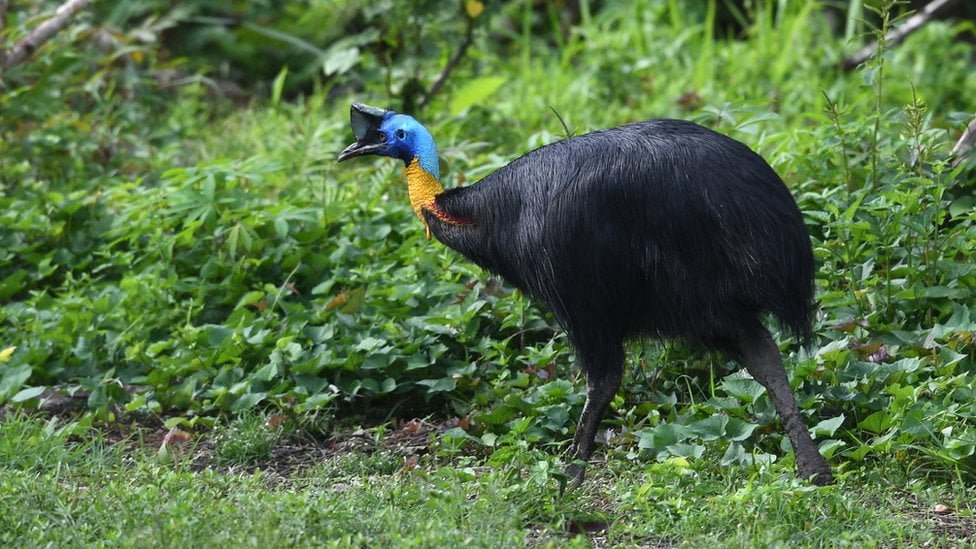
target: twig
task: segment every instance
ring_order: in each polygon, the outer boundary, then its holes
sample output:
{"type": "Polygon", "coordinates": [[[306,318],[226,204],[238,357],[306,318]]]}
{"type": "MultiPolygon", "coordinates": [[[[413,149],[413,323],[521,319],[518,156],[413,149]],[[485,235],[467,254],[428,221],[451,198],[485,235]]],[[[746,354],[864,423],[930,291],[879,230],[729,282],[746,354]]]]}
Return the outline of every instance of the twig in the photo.
{"type": "Polygon", "coordinates": [[[328,51],[322,49],[310,42],[293,35],[238,18],[226,17],[197,16],[188,18],[185,21],[191,22],[231,28],[239,26],[254,32],[258,34],[290,45],[299,50],[305,51],[321,58],[328,56],[328,51]]]}
{"type": "Polygon", "coordinates": [[[549,108],[554,114],[557,118],[561,124],[564,130],[564,137],[567,138],[573,137],[576,133],[575,129],[571,131],[563,118],[560,114],[554,107],[550,105],[549,108]]]}
{"type": "Polygon", "coordinates": [[[423,109],[429,102],[440,90],[446,82],[451,73],[459,63],[473,42],[473,37],[474,19],[469,17],[467,20],[466,34],[464,39],[447,63],[437,79],[431,87],[418,102],[418,109],[423,109]]]}
{"type": "MultiPolygon", "coordinates": [[[[8,8],[8,0],[0,0],[0,66],[3,66],[6,56],[6,39],[4,35],[7,27],[6,23],[8,8]]],[[[0,81],[0,89],[2,89],[2,81],[0,81]]]]}
{"type": "Polygon", "coordinates": [[[91,5],[91,0],[68,0],[57,9],[54,16],[42,23],[11,48],[10,52],[3,61],[3,68],[8,69],[23,61],[47,41],[66,26],[74,17],[77,13],[91,5]]]}
{"type": "MultiPolygon", "coordinates": [[[[274,300],[270,308],[271,312],[278,305],[280,298],[283,292],[290,284],[289,284],[292,277],[298,269],[302,266],[302,262],[300,260],[287,276],[285,280],[279,288],[274,300]]],[[[286,316],[288,315],[288,311],[283,306],[282,309],[286,316]]]]}
{"type": "Polygon", "coordinates": [[[884,475],[880,476],[882,481],[894,490],[899,493],[912,498],[916,507],[921,507],[921,503],[919,499],[915,493],[908,490],[895,484],[891,481],[884,475]]]}
{"type": "MultiPolygon", "coordinates": [[[[917,13],[906,20],[904,24],[888,32],[885,39],[889,48],[895,46],[930,20],[941,10],[954,4],[957,0],[933,0],[917,13]]],[[[868,60],[874,53],[877,45],[873,43],[866,46],[853,55],[845,59],[842,65],[845,70],[851,70],[868,60]]]]}
{"type": "Polygon", "coordinates": [[[955,159],[952,165],[956,166],[962,162],[968,155],[976,142],[976,116],[968,124],[961,137],[956,143],[950,153],[955,159]]]}
{"type": "Polygon", "coordinates": [[[9,0],[0,0],[0,35],[6,30],[6,20],[8,8],[9,0]]]}

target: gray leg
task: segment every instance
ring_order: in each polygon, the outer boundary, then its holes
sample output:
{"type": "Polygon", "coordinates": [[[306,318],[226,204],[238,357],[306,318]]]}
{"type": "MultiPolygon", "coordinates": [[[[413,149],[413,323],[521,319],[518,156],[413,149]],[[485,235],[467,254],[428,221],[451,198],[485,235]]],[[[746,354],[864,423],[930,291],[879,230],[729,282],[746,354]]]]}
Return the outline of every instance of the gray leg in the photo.
{"type": "Polygon", "coordinates": [[[782,363],[780,352],[768,331],[763,327],[753,336],[745,338],[740,342],[740,350],[746,369],[756,380],[766,388],[790,440],[796,456],[798,475],[819,485],[832,484],[833,480],[829,466],[819,452],[804,423],[788,381],[787,375],[782,363]]]}
{"type": "MultiPolygon", "coordinates": [[[[595,435],[606,409],[618,390],[622,376],[623,349],[622,344],[617,343],[601,353],[587,353],[581,350],[577,352],[587,379],[587,398],[578,424],[570,454],[574,459],[586,462],[593,453],[595,435]]],[[[584,469],[581,465],[571,464],[566,471],[572,483],[577,486],[582,483],[584,476],[584,469]]]]}

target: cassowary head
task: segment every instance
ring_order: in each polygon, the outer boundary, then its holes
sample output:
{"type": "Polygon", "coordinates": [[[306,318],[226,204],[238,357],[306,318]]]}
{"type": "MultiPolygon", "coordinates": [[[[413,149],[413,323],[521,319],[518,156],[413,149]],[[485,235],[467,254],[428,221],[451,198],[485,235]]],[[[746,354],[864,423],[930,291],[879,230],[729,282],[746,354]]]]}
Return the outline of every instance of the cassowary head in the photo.
{"type": "Polygon", "coordinates": [[[345,148],[338,157],[339,162],[353,157],[368,155],[380,155],[400,159],[408,166],[416,159],[421,167],[435,178],[439,178],[438,158],[434,141],[429,131],[413,117],[387,110],[362,104],[353,104],[350,113],[351,123],[357,141],[345,148]]]}

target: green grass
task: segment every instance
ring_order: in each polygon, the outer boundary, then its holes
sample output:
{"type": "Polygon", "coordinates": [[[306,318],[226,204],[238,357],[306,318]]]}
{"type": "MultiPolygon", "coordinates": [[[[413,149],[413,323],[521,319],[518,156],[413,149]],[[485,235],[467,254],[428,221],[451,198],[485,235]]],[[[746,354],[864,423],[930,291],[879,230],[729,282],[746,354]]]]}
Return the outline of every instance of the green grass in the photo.
{"type": "Polygon", "coordinates": [[[593,470],[583,487],[561,495],[553,457],[527,450],[505,465],[488,466],[470,458],[454,463],[425,458],[418,468],[405,472],[392,465],[399,459],[386,453],[344,453],[319,465],[294,471],[285,479],[260,472],[241,474],[222,469],[192,470],[187,462],[161,463],[154,451],[131,441],[105,446],[96,430],[55,428],[40,420],[10,414],[0,428],[0,508],[0,543],[5,546],[84,545],[248,546],[293,545],[446,547],[464,544],[478,547],[589,546],[589,534],[613,544],[670,546],[843,545],[953,545],[965,534],[971,544],[976,526],[973,514],[974,488],[959,482],[942,483],[914,480],[914,473],[880,463],[841,475],[838,485],[821,489],[794,481],[789,467],[777,466],[765,471],[719,468],[707,463],[688,464],[679,460],[649,464],[613,458],[606,468],[593,470]],[[931,511],[940,502],[955,510],[949,518],[933,515],[931,511]]]}
{"type": "Polygon", "coordinates": [[[269,426],[267,418],[257,414],[250,413],[234,418],[219,434],[214,440],[213,461],[219,465],[244,465],[258,462],[271,458],[271,451],[281,434],[281,426],[269,426]]]}

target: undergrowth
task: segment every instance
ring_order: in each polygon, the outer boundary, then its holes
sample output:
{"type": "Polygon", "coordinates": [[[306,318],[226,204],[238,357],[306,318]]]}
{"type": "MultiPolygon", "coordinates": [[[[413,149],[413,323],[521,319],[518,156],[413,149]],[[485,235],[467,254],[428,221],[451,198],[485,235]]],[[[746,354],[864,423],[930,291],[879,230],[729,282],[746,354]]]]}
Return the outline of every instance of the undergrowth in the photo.
{"type": "Polygon", "coordinates": [[[402,459],[381,453],[348,452],[283,477],[264,472],[217,468],[195,469],[187,458],[164,459],[134,439],[107,445],[97,430],[77,431],[74,426],[11,414],[0,425],[0,458],[8,465],[0,470],[0,541],[5,546],[80,545],[96,544],[194,546],[221,544],[254,547],[285,543],[291,545],[436,547],[461,544],[479,547],[590,547],[595,542],[611,546],[869,545],[948,546],[970,542],[976,525],[972,515],[973,486],[932,484],[890,459],[840,475],[836,487],[814,487],[794,479],[789,468],[753,472],[731,471],[712,463],[674,458],[637,467],[625,460],[614,460],[594,471],[583,488],[562,493],[553,475],[559,464],[550,453],[520,448],[486,464],[449,462],[428,457],[411,470],[400,466],[402,459]]]}

